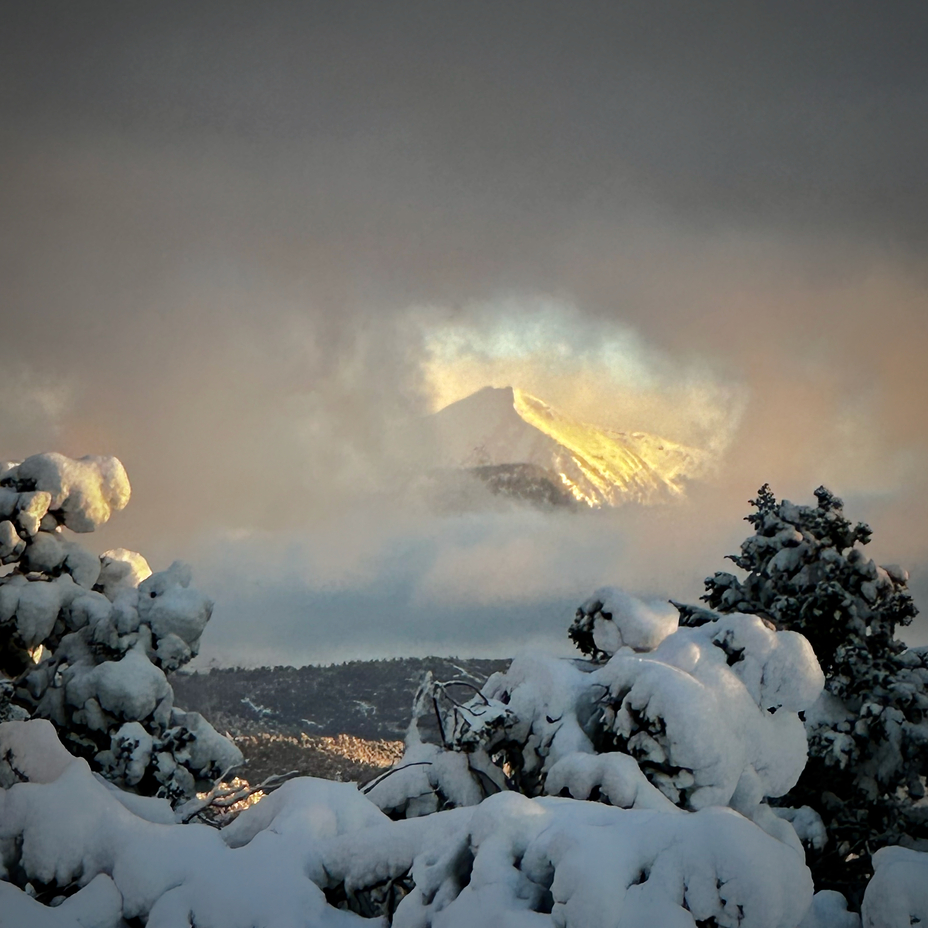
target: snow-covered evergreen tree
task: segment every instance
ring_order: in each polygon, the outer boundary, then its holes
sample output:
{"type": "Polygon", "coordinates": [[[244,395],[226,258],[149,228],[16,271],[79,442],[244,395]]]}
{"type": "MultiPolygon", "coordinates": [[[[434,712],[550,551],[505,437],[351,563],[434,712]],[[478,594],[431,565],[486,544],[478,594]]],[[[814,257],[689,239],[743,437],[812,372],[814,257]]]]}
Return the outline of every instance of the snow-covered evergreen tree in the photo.
{"type": "Polygon", "coordinates": [[[154,575],[142,555],[119,548],[98,557],[67,537],[63,529],[83,533],[95,530],[129,502],[130,486],[123,465],[114,457],[85,457],[77,461],[58,454],[38,454],[20,463],[0,463],[0,561],[9,568],[0,579],[0,719],[47,718],[54,723],[64,744],[114,783],[140,793],[162,796],[174,802],[191,797],[198,781],[211,780],[243,759],[237,748],[213,729],[198,713],[184,712],[173,705],[173,693],[165,674],[188,662],[198,649],[200,636],[211,614],[212,602],[190,587],[190,570],[180,562],[154,575]]]}
{"type": "MultiPolygon", "coordinates": [[[[677,628],[675,612],[607,588],[580,608],[577,622],[589,632],[597,658],[571,661],[527,652],[479,688],[475,680],[425,681],[403,760],[391,773],[362,788],[310,778],[291,779],[220,830],[179,823],[167,802],[110,788],[62,746],[49,722],[40,719],[0,722],[0,923],[48,928],[203,925],[225,928],[388,925],[398,928],[472,928],[476,925],[554,928],[861,928],[838,893],[815,892],[800,838],[814,844],[824,833],[812,809],[773,809],[767,801],[787,793],[805,764],[805,734],[798,712],[815,703],[824,680],[807,640],[758,617],[687,609],[688,626],[677,628]]],[[[880,851],[863,907],[863,928],[905,928],[928,919],[928,855],[896,847],[880,851]]]]}
{"type": "MultiPolygon", "coordinates": [[[[188,824],[164,799],[133,795],[104,782],[87,764],[105,767],[126,785],[152,783],[137,746],[120,757],[111,740],[119,730],[136,724],[135,739],[192,773],[206,729],[177,718],[193,736],[183,749],[165,741],[162,670],[193,652],[208,611],[180,567],[140,580],[147,568],[138,556],[113,551],[94,565],[54,529],[72,510],[91,511],[27,482],[28,463],[7,471],[7,519],[18,536],[9,553],[14,570],[0,581],[0,626],[13,710],[64,714],[58,732],[44,719],[0,721],[0,923],[45,928],[203,925],[225,928],[388,925],[398,928],[473,928],[476,924],[547,928],[902,928],[928,920],[928,855],[900,847],[883,848],[873,858],[875,872],[859,919],[837,892],[815,892],[803,846],[822,847],[825,828],[811,807],[774,808],[794,787],[806,761],[806,733],[799,714],[819,706],[824,677],[807,638],[757,614],[722,615],[697,607],[667,608],[612,589],[600,590],[578,610],[572,636],[590,658],[567,660],[527,651],[486,681],[424,681],[403,759],[390,773],[362,788],[310,778],[292,779],[220,829],[188,824]],[[34,491],[49,495],[32,512],[34,491]],[[38,642],[49,648],[36,665],[38,642]],[[149,710],[145,695],[162,700],[149,710]]],[[[52,473],[89,470],[103,491],[121,475],[115,464],[54,460],[52,473]]]]}
{"type": "Polygon", "coordinates": [[[928,849],[928,807],[923,803],[928,765],[928,659],[923,649],[909,649],[895,637],[896,625],[907,625],[918,612],[907,589],[907,572],[895,566],[879,567],[860,550],[872,537],[869,525],[851,523],[844,515],[842,501],[822,486],[815,493],[815,507],[778,501],[766,484],[752,503],[756,511],[746,517],[756,531],[730,559],[748,575],[742,579],[722,571],[707,579],[705,602],[719,612],[751,613],[769,619],[777,628],[798,631],[810,641],[825,673],[825,693],[805,715],[811,757],[788,801],[814,808],[826,823],[828,844],[812,849],[810,860],[817,886],[837,888],[850,897],[858,897],[872,871],[871,856],[881,846],[903,844],[928,849]]]}

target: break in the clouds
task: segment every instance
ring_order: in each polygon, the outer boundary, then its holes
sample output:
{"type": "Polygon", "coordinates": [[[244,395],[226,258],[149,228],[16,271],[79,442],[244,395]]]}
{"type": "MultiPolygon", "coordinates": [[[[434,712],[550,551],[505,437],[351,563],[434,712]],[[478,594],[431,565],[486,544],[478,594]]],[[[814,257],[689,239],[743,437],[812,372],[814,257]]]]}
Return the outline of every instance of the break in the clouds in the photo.
{"type": "Polygon", "coordinates": [[[726,376],[722,364],[715,370],[705,359],[665,351],[645,341],[632,325],[619,319],[589,317],[572,303],[548,297],[507,295],[465,308],[464,318],[436,325],[425,333],[423,370],[434,408],[440,408],[486,386],[516,386],[601,426],[650,431],[721,455],[737,430],[748,396],[747,384],[726,376]]]}
{"type": "Polygon", "coordinates": [[[94,543],[139,548],[158,568],[183,555],[218,606],[203,652],[248,663],[350,656],[350,649],[399,654],[426,648],[485,654],[536,634],[555,640],[590,583],[619,582],[636,591],[692,598],[744,536],[746,500],[767,480],[779,495],[807,502],[820,482],[846,496],[849,514],[873,523],[875,557],[908,566],[922,608],[928,593],[928,243],[926,11],[917,5],[520,3],[476,4],[342,3],[18,4],[6,9],[0,37],[0,315],[4,347],[0,431],[4,460],[47,449],[120,456],[133,482],[133,500],[94,543]],[[717,465],[678,507],[617,510],[573,521],[511,511],[437,517],[407,492],[423,459],[405,424],[484,384],[519,386],[585,422],[645,431],[713,451],[717,465]]]}

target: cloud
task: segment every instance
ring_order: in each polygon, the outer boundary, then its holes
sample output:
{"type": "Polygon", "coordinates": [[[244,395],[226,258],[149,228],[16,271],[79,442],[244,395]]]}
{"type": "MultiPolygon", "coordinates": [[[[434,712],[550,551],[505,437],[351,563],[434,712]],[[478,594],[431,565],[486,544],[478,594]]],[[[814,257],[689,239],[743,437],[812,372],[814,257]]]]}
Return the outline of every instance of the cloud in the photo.
{"type": "Polygon", "coordinates": [[[138,548],[161,567],[184,555],[220,604],[206,639],[238,653],[331,654],[349,646],[338,616],[363,616],[357,639],[394,653],[428,644],[478,652],[543,628],[558,636],[574,590],[599,577],[644,592],[698,596],[701,580],[743,538],[746,501],[767,480],[779,495],[806,501],[821,482],[846,496],[849,514],[872,521],[878,555],[910,567],[921,592],[928,576],[928,283],[926,279],[925,62],[911,36],[922,34],[925,12],[832,14],[817,6],[792,6],[770,19],[749,6],[720,20],[703,7],[679,3],[662,15],[621,5],[504,4],[465,13],[446,5],[273,6],[205,3],[162,11],[22,7],[0,37],[0,269],[6,369],[0,410],[1,458],[55,448],[69,454],[117,454],[128,467],[133,501],[91,544],[138,548]],[[515,384],[589,422],[662,434],[716,450],[719,467],[682,508],[633,510],[567,523],[513,513],[479,517],[470,541],[457,520],[425,517],[402,492],[421,459],[402,423],[484,384],[515,384]]]}
{"type": "Polygon", "coordinates": [[[76,399],[73,379],[54,372],[42,375],[18,358],[13,357],[4,366],[5,395],[0,403],[0,421],[8,449],[22,447],[28,442],[41,442],[43,449],[59,440],[68,417],[73,411],[76,399]]]}
{"type": "Polygon", "coordinates": [[[630,323],[620,318],[590,317],[570,301],[540,295],[518,297],[511,295],[464,308],[458,316],[442,325],[440,310],[433,310],[424,338],[424,369],[426,389],[431,393],[433,408],[440,408],[485,386],[516,386],[593,423],[628,430],[644,430],[719,453],[726,449],[736,431],[747,400],[747,386],[727,378],[702,358],[681,356],[646,342],[630,323]]]}

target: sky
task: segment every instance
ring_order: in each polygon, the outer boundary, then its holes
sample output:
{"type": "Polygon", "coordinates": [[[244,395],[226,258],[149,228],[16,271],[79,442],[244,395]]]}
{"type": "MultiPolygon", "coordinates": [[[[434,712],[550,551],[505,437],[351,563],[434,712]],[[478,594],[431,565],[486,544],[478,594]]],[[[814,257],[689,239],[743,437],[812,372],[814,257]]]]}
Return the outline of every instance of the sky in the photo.
{"type": "Polygon", "coordinates": [[[911,644],[928,644],[928,128],[928,8],[910,3],[469,2],[47,3],[5,4],[0,39],[0,316],[4,347],[0,458],[17,459],[41,451],[119,456],[133,481],[132,503],[87,545],[139,549],[158,570],[183,557],[216,605],[197,665],[304,663],[411,654],[503,655],[526,643],[559,648],[578,602],[607,582],[646,596],[693,600],[747,534],[748,499],[767,481],[778,496],[809,503],[822,482],[845,498],[847,514],[873,526],[872,557],[906,567],[924,615],[904,635],[911,644]],[[486,385],[519,387],[582,419],[614,428],[644,430],[711,451],[714,467],[681,504],[570,516],[516,508],[435,514],[415,496],[423,459],[405,424],[486,385]]]}

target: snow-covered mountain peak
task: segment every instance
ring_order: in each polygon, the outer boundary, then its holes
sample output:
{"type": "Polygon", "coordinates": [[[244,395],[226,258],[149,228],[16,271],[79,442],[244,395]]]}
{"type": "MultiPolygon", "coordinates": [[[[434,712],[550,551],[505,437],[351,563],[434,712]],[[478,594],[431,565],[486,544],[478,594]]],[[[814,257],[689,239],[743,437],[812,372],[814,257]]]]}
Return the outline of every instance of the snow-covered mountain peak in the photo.
{"type": "Polygon", "coordinates": [[[523,473],[537,483],[540,473],[551,482],[552,488],[593,509],[631,501],[653,503],[683,495],[685,480],[698,476],[707,464],[707,453],[647,433],[618,431],[582,422],[515,387],[486,387],[432,415],[442,466],[470,469],[492,486],[502,476],[510,489],[517,475],[512,468],[527,468],[523,473]]]}

